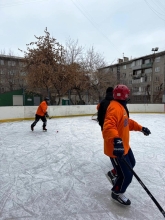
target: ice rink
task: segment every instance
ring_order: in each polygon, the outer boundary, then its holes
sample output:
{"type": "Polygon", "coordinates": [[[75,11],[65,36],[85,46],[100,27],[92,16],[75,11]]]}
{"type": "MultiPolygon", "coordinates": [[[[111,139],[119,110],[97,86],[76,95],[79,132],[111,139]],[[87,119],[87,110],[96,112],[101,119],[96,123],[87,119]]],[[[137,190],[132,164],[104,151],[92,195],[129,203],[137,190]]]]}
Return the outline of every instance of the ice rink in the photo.
{"type": "MultiPolygon", "coordinates": [[[[47,132],[42,132],[42,123],[40,120],[32,132],[30,128],[32,121],[25,121],[1,123],[0,126],[0,219],[5,220],[110,220],[114,220],[118,219],[123,220],[159,220],[164,218],[154,203],[139,183],[134,176],[132,183],[125,194],[131,201],[131,206],[126,207],[116,203],[111,199],[111,185],[105,175],[112,167],[109,158],[103,152],[103,140],[100,128],[96,121],[92,120],[90,115],[85,117],[59,118],[48,120],[47,132]]],[[[131,132],[131,136],[130,143],[134,153],[136,161],[136,165],[134,170],[162,207],[165,210],[165,114],[130,114],[130,118],[134,119],[143,126],[148,127],[151,131],[151,135],[147,137],[140,132],[131,132]]]]}

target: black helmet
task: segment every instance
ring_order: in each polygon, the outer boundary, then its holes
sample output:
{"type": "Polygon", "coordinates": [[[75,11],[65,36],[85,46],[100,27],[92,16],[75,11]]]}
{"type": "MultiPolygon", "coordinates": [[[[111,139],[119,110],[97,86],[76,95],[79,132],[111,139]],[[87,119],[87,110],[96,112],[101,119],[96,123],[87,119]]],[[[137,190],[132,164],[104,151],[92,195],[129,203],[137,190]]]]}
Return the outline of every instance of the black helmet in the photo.
{"type": "Polygon", "coordinates": [[[106,95],[108,93],[112,93],[113,91],[113,87],[108,87],[106,90],[106,95]]]}
{"type": "Polygon", "coordinates": [[[48,101],[50,100],[49,97],[44,97],[46,98],[43,100],[48,101]]]}

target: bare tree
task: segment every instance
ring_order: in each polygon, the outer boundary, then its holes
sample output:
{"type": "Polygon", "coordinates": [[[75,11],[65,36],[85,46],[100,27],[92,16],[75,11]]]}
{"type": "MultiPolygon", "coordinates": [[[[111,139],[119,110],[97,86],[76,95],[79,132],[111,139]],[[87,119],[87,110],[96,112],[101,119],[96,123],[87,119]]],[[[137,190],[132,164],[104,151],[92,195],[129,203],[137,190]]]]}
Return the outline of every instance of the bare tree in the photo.
{"type": "Polygon", "coordinates": [[[66,42],[65,52],[66,50],[65,56],[66,62],[67,64],[80,63],[82,58],[82,56],[84,49],[82,46],[79,46],[78,41],[77,39],[76,41],[71,39],[70,37],[66,42]]]}
{"type": "Polygon", "coordinates": [[[60,58],[56,64],[55,69],[55,73],[51,75],[51,79],[53,87],[55,91],[55,99],[58,98],[58,100],[57,104],[59,105],[60,103],[61,97],[65,95],[70,87],[68,83],[70,78],[68,72],[68,65],[66,64],[65,55],[65,51],[63,47],[61,46],[60,50],[58,51],[60,54],[59,58],[60,58]]]}
{"type": "Polygon", "coordinates": [[[72,97],[78,95],[79,104],[84,103],[83,97],[82,96],[84,95],[84,91],[86,91],[89,83],[89,78],[87,77],[85,69],[83,65],[83,56],[84,48],[78,44],[78,40],[75,41],[70,39],[66,42],[66,49],[65,47],[66,52],[65,56],[67,67],[68,85],[69,97],[71,104],[77,104],[72,99],[72,97]]]}
{"type": "Polygon", "coordinates": [[[84,60],[84,66],[86,70],[88,76],[90,80],[90,85],[88,89],[89,99],[89,101],[93,102],[97,102],[102,98],[105,96],[105,92],[107,87],[112,86],[114,86],[115,82],[115,78],[116,79],[114,74],[109,68],[104,70],[100,68],[106,66],[105,60],[102,54],[99,53],[95,51],[95,50],[92,46],[91,48],[87,50],[84,60]]]}

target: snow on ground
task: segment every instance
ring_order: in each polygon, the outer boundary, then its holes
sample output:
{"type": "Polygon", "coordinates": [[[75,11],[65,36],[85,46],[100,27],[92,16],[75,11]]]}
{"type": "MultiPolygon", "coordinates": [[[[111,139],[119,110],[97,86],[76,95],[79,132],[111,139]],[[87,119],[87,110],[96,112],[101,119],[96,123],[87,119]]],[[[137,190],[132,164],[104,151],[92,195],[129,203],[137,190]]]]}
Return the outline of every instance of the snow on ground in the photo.
{"type": "MultiPolygon", "coordinates": [[[[48,132],[42,132],[42,122],[40,121],[36,126],[33,133],[30,129],[31,121],[0,123],[0,219],[5,220],[31,220],[35,219],[40,220],[115,220],[117,219],[124,220],[128,219],[133,220],[155,220],[164,219],[162,215],[154,203],[135,178],[135,176],[125,195],[130,199],[132,203],[130,207],[125,207],[112,201],[111,196],[111,185],[105,175],[112,167],[109,158],[103,154],[103,142],[100,128],[97,122],[86,116],[85,117],[60,118],[48,120],[48,132]]],[[[164,210],[165,208],[165,114],[130,114],[130,117],[150,129],[152,134],[147,137],[140,132],[131,132],[131,138],[130,142],[137,162],[134,170],[157,200],[164,210]]]]}

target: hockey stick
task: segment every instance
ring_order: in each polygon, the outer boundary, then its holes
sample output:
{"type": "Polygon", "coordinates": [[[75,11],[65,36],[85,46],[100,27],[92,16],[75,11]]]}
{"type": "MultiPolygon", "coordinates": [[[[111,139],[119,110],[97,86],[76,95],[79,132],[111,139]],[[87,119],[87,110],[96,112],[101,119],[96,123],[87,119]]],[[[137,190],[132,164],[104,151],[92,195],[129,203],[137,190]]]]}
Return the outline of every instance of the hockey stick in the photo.
{"type": "Polygon", "coordinates": [[[151,193],[144,184],[138,176],[134,171],[129,164],[125,159],[123,156],[122,158],[124,162],[131,171],[141,185],[153,201],[165,218],[165,211],[163,209],[151,193]]]}
{"type": "Polygon", "coordinates": [[[92,118],[95,116],[97,116],[97,111],[96,113],[92,115],[91,119],[97,121],[97,118],[92,118]]]}

